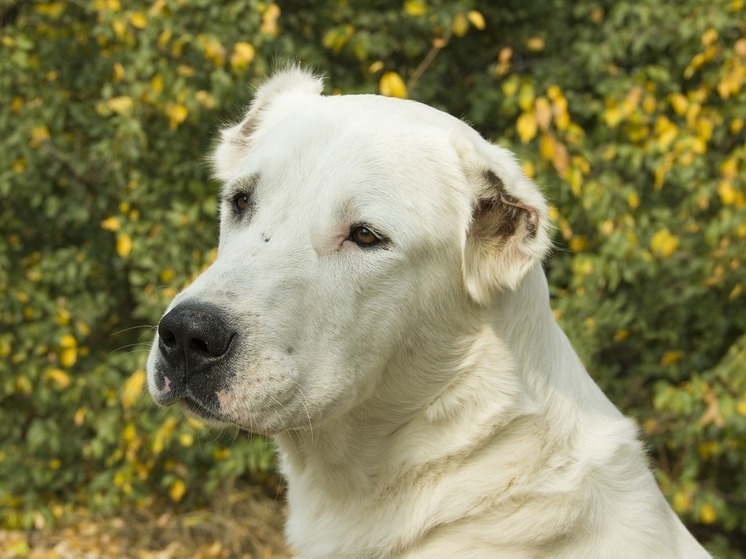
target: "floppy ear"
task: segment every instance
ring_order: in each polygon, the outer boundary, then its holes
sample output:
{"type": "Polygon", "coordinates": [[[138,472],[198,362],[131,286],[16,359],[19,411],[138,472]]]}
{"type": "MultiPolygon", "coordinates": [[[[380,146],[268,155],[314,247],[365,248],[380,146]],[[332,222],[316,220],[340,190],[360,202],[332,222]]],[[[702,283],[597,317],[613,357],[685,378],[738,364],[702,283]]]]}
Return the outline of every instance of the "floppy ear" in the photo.
{"type": "Polygon", "coordinates": [[[505,149],[491,144],[475,133],[472,137],[457,140],[457,147],[467,179],[473,193],[471,220],[467,231],[463,259],[463,276],[468,293],[478,303],[485,304],[490,301],[493,293],[502,288],[514,289],[531,267],[542,260],[550,247],[546,201],[536,185],[525,176],[512,153],[505,149]]]}
{"type": "Polygon", "coordinates": [[[214,175],[219,179],[224,181],[229,179],[240,168],[241,160],[251,146],[251,138],[261,123],[263,115],[276,99],[283,94],[292,92],[310,95],[320,95],[323,90],[323,79],[307,70],[295,65],[291,65],[275,74],[257,88],[254,98],[241,122],[237,124],[223,128],[220,132],[220,141],[212,157],[214,175]]]}

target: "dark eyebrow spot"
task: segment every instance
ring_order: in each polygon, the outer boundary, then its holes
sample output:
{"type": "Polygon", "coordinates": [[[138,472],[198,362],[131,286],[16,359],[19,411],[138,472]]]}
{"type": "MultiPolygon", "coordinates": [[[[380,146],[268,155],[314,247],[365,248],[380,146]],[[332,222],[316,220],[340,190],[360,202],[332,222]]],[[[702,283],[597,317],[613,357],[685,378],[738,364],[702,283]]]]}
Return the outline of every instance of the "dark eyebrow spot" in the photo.
{"type": "Polygon", "coordinates": [[[227,184],[223,191],[224,195],[227,197],[231,197],[237,193],[245,193],[250,194],[255,189],[259,179],[259,174],[252,174],[254,175],[243,176],[227,184]]]}

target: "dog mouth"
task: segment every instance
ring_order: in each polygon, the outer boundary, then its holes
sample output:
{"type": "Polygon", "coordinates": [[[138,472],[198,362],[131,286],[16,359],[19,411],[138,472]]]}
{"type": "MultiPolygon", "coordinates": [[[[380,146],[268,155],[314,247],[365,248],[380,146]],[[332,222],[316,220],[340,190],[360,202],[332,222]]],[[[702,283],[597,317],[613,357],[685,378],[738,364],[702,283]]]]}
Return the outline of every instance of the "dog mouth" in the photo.
{"type": "Polygon", "coordinates": [[[185,407],[191,413],[201,418],[212,421],[223,423],[232,423],[223,414],[215,410],[213,406],[203,401],[187,390],[179,399],[179,403],[185,407]]]}

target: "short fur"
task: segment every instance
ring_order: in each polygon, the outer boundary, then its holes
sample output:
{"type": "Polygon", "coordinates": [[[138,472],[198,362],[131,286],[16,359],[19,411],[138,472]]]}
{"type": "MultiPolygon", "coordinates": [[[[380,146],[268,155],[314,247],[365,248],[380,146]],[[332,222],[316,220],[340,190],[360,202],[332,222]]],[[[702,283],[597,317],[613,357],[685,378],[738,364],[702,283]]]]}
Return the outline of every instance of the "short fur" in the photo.
{"type": "Polygon", "coordinates": [[[636,428],[597,388],[553,318],[541,262],[550,247],[546,201],[507,150],[490,144],[460,120],[415,102],[372,96],[323,96],[320,78],[293,67],[263,84],[242,122],[223,131],[214,158],[216,176],[223,182],[220,251],[215,263],[175,299],[162,323],[147,364],[150,393],[163,404],[181,401],[193,412],[216,422],[275,437],[289,488],[288,540],[303,558],[395,559],[492,558],[704,558],[709,556],[672,512],[652,477],[636,428]],[[222,337],[222,347],[198,362],[192,348],[209,346],[198,339],[168,358],[173,329],[192,327],[205,314],[222,337]],[[376,233],[382,242],[368,248],[355,241],[360,226],[376,233]],[[184,308],[194,309],[188,321],[175,319],[184,308]]]}

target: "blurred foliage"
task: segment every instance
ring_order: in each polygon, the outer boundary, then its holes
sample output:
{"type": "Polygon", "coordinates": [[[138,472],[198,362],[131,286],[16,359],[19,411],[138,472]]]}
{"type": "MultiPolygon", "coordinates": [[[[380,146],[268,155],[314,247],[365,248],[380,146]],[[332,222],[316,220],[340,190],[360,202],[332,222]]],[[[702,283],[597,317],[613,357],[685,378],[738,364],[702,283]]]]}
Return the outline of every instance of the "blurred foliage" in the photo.
{"type": "Polygon", "coordinates": [[[204,159],[219,123],[237,117],[250,96],[249,84],[290,58],[325,72],[331,93],[377,92],[420,100],[471,121],[484,135],[515,151],[551,199],[557,248],[549,269],[555,313],[599,383],[620,407],[637,418],[648,440],[662,488],[683,520],[722,558],[737,558],[746,541],[746,119],[746,13],[743,0],[606,1],[499,2],[407,0],[403,2],[296,1],[112,0],[38,2],[6,0],[0,7],[0,198],[0,294],[0,516],[7,527],[44,526],[75,504],[111,509],[125,502],[146,503],[160,495],[181,503],[201,501],[225,478],[262,476],[273,456],[266,440],[231,445],[235,433],[208,433],[200,423],[146,404],[143,366],[153,326],[172,296],[214,259],[217,214],[215,193],[204,159]]]}

